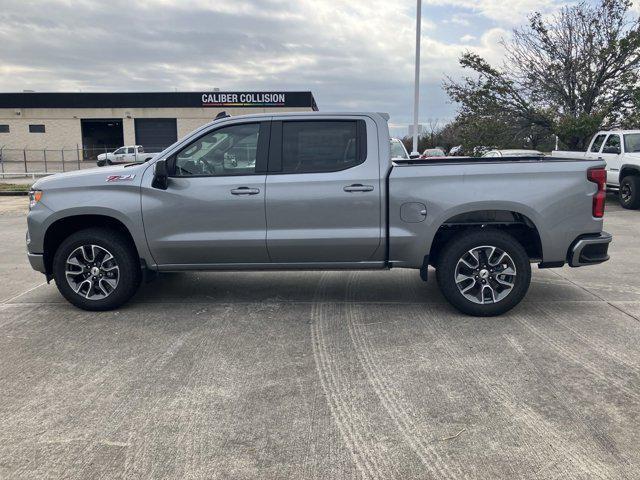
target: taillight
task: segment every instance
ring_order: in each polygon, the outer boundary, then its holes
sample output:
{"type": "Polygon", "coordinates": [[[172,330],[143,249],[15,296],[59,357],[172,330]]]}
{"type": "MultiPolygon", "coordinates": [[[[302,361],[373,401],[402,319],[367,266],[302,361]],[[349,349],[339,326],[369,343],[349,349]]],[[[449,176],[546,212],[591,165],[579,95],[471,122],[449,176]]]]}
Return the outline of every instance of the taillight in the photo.
{"type": "Polygon", "coordinates": [[[592,215],[597,218],[602,218],[604,214],[606,193],[605,194],[606,184],[606,170],[602,167],[596,167],[594,168],[590,168],[587,172],[587,177],[590,182],[596,183],[598,187],[597,191],[593,197],[592,206],[592,215]]]}

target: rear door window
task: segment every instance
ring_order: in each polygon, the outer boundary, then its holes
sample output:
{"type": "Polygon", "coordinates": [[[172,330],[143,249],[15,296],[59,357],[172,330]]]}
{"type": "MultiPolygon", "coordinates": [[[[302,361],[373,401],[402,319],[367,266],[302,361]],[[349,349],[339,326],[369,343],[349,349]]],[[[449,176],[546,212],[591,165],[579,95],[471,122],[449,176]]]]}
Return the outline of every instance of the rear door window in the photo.
{"type": "Polygon", "coordinates": [[[640,133],[635,133],[633,134],[625,134],[624,139],[625,153],[635,153],[640,152],[640,133]]]}
{"type": "Polygon", "coordinates": [[[315,173],[337,171],[348,169],[364,162],[366,155],[366,144],[361,136],[366,136],[364,121],[319,121],[286,121],[282,123],[282,173],[315,173]]]}

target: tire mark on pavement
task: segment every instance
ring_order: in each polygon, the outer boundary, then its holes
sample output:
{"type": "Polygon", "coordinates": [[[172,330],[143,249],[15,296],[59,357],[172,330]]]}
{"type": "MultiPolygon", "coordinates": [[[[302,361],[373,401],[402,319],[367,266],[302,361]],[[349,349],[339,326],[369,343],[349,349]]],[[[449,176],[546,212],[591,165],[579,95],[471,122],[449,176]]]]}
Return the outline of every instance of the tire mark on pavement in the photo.
{"type": "Polygon", "coordinates": [[[413,421],[414,415],[410,406],[405,404],[399,395],[384,376],[383,368],[376,362],[372,347],[362,326],[359,321],[361,317],[355,302],[356,289],[359,272],[350,272],[346,290],[347,310],[347,323],[350,337],[359,360],[366,373],[370,384],[403,438],[430,473],[439,478],[467,478],[458,465],[452,466],[442,458],[426,436],[422,428],[413,421]]]}
{"type": "Polygon", "coordinates": [[[332,416],[357,468],[365,478],[388,478],[395,477],[393,470],[386,460],[385,453],[378,444],[371,440],[375,438],[375,431],[362,420],[362,413],[357,405],[352,403],[348,397],[348,392],[341,378],[340,366],[331,356],[331,352],[328,347],[325,332],[328,310],[328,304],[326,300],[326,292],[329,273],[323,272],[315,294],[312,311],[311,335],[316,369],[332,416]]]}

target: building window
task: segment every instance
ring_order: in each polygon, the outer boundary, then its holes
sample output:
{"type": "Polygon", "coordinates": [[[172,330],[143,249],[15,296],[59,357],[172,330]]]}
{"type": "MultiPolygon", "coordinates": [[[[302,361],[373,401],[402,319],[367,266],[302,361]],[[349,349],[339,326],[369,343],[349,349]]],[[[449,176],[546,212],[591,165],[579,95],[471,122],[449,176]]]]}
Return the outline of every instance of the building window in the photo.
{"type": "Polygon", "coordinates": [[[0,124],[0,133],[10,133],[10,130],[9,125],[5,124],[0,124]]]}
{"type": "Polygon", "coordinates": [[[29,126],[29,132],[32,133],[45,133],[45,125],[41,124],[32,124],[30,125],[29,126]]]}

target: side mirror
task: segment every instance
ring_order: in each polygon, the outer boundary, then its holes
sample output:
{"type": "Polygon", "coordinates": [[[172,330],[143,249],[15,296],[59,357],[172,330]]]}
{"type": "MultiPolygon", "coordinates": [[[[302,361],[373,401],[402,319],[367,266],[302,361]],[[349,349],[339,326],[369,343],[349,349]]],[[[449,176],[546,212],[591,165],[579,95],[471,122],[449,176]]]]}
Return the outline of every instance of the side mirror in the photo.
{"type": "Polygon", "coordinates": [[[608,146],[610,147],[604,147],[603,149],[603,153],[614,154],[619,154],[622,152],[621,151],[620,147],[612,146],[608,146]]]}
{"type": "Polygon", "coordinates": [[[411,159],[418,159],[420,158],[420,154],[410,154],[409,157],[411,159]]]}
{"type": "Polygon", "coordinates": [[[152,187],[159,189],[166,190],[168,187],[168,171],[167,167],[166,160],[160,160],[154,164],[154,174],[152,183],[152,187]]]}

